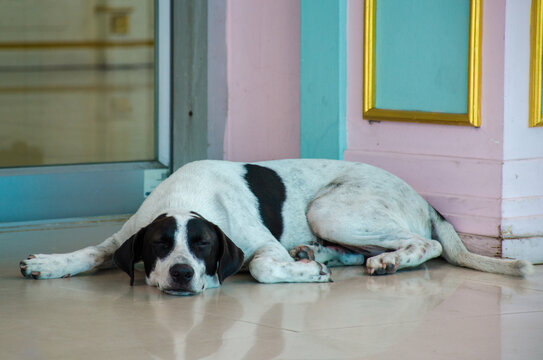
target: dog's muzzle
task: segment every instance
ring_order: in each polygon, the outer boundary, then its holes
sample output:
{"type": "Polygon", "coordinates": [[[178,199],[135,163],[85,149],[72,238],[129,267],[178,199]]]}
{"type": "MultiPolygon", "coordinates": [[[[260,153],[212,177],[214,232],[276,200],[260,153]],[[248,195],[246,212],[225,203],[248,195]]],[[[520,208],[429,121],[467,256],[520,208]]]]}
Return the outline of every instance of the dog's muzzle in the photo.
{"type": "Polygon", "coordinates": [[[167,289],[163,289],[164,292],[170,295],[185,296],[198,294],[202,290],[196,291],[191,288],[191,282],[194,276],[194,269],[190,265],[184,264],[177,264],[172,266],[169,270],[170,277],[172,281],[171,287],[167,289]]]}

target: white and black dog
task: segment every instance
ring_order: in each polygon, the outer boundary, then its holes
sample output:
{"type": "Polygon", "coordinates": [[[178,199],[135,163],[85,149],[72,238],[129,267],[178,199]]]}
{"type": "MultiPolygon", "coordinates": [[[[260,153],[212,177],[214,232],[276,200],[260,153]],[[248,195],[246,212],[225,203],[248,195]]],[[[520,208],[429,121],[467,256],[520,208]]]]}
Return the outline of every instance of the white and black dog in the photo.
{"type": "Polygon", "coordinates": [[[329,160],[281,160],[257,163],[240,163],[207,160],[186,164],[157,187],[119,231],[100,244],[66,254],[32,255],[19,263],[24,277],[39,279],[66,277],[95,268],[116,265],[130,275],[132,285],[134,280],[134,264],[143,260],[147,283],[169,294],[182,295],[195,294],[219,285],[227,277],[246,267],[257,281],[265,283],[290,282],[331,282],[329,266],[365,265],[370,275],[392,273],[403,268],[413,267],[441,255],[450,263],[488,272],[522,276],[533,272],[533,266],[524,260],[503,260],[476,255],[468,251],[451,225],[404,181],[383,170],[366,164],[329,160]]]}

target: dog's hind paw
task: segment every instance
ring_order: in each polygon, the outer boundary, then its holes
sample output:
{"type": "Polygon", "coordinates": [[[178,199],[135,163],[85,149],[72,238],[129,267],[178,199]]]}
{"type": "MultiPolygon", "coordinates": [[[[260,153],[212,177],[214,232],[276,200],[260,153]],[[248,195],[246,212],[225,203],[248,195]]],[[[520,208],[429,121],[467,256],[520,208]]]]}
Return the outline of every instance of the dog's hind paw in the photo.
{"type": "Polygon", "coordinates": [[[396,272],[399,266],[399,259],[397,254],[391,253],[382,253],[382,254],[372,257],[367,260],[366,266],[367,270],[370,275],[377,275],[388,274],[396,272]]]}
{"type": "Polygon", "coordinates": [[[315,260],[315,256],[314,251],[310,246],[304,245],[298,245],[289,252],[292,257],[297,261],[302,260],[315,260]]]}
{"type": "Polygon", "coordinates": [[[305,259],[300,261],[305,262],[309,264],[316,264],[318,267],[318,275],[314,275],[311,281],[314,282],[333,282],[331,278],[331,272],[329,268],[325,265],[318,262],[311,260],[307,260],[305,259]]]}

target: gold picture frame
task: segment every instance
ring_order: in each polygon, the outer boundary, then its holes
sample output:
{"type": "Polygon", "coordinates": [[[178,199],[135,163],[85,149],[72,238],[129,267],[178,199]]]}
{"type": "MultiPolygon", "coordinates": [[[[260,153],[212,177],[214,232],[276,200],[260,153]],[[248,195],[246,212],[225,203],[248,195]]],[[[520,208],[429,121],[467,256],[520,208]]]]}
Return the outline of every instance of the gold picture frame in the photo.
{"type": "Polygon", "coordinates": [[[482,0],[470,0],[469,31],[467,108],[465,113],[450,113],[419,111],[383,109],[375,108],[375,84],[376,78],[375,74],[376,64],[375,56],[376,30],[376,0],[365,0],[364,11],[364,48],[363,89],[363,118],[367,120],[383,120],[454,125],[459,125],[479,127],[481,123],[480,108],[481,78],[481,50],[482,16],[482,0]]]}
{"type": "Polygon", "coordinates": [[[542,85],[543,41],[543,28],[542,30],[543,9],[541,0],[533,0],[531,7],[530,32],[530,78],[529,101],[529,127],[543,126],[542,103],[542,85]]]}

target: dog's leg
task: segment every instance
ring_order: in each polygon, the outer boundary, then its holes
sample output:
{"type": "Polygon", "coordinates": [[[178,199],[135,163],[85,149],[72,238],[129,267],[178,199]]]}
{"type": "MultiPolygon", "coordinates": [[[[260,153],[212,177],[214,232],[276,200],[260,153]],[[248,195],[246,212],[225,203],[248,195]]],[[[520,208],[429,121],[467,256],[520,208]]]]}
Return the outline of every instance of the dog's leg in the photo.
{"type": "Polygon", "coordinates": [[[366,263],[369,274],[392,273],[399,269],[416,266],[432,258],[440,256],[443,250],[441,245],[438,241],[430,239],[431,229],[427,211],[428,205],[419,196],[410,196],[410,191],[406,186],[402,189],[395,189],[390,196],[385,192],[377,194],[367,189],[355,179],[340,179],[318,193],[308,207],[306,215],[309,225],[316,236],[329,242],[352,248],[378,247],[388,251],[369,258],[366,263]]]}
{"type": "Polygon", "coordinates": [[[330,282],[330,272],[327,266],[319,263],[313,260],[303,259],[299,261],[295,261],[284,247],[277,243],[269,243],[259,248],[252,259],[249,264],[249,270],[252,276],[258,281],[264,283],[295,282],[330,282]]]}
{"type": "Polygon", "coordinates": [[[35,279],[46,279],[67,277],[96,268],[107,268],[113,266],[112,257],[115,250],[119,247],[119,243],[116,239],[115,234],[97,246],[90,246],[73,252],[62,254],[41,254],[31,255],[26,259],[20,262],[20,269],[23,276],[35,279]]]}
{"type": "Polygon", "coordinates": [[[290,250],[290,255],[296,260],[306,259],[313,260],[331,267],[336,266],[364,265],[364,255],[350,252],[339,246],[324,246],[318,243],[313,243],[308,245],[299,245],[290,250]]]}
{"type": "Polygon", "coordinates": [[[386,252],[369,258],[366,265],[369,275],[377,275],[389,273],[393,273],[402,268],[413,267],[417,266],[433,258],[440,256],[442,252],[442,246],[438,241],[430,239],[426,239],[414,234],[404,234],[403,236],[399,236],[397,240],[392,240],[384,241],[383,245],[397,250],[390,252],[386,252]]]}

